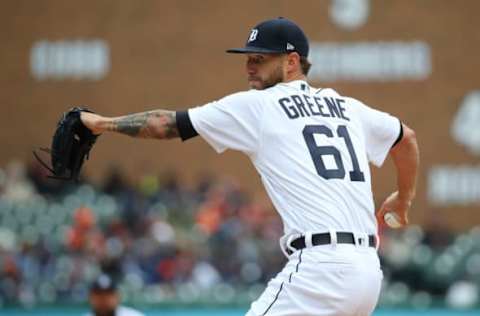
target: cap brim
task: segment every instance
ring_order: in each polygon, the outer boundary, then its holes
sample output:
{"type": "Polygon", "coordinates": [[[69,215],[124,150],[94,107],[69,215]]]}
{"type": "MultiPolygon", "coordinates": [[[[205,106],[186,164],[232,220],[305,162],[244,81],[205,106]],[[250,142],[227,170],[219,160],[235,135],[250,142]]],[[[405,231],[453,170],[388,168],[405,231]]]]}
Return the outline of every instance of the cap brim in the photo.
{"type": "Polygon", "coordinates": [[[268,49],[257,47],[246,47],[242,48],[234,48],[226,50],[227,53],[246,54],[251,53],[255,53],[274,54],[285,53],[284,51],[280,51],[276,50],[268,49]]]}

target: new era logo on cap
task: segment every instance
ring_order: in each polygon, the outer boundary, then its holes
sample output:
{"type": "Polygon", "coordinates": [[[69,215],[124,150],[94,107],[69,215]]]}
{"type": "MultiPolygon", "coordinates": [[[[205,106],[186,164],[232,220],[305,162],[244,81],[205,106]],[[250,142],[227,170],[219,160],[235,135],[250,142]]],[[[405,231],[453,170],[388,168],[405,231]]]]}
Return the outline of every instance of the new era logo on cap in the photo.
{"type": "Polygon", "coordinates": [[[294,50],[295,48],[291,43],[287,43],[287,45],[286,49],[289,50],[294,50]]]}

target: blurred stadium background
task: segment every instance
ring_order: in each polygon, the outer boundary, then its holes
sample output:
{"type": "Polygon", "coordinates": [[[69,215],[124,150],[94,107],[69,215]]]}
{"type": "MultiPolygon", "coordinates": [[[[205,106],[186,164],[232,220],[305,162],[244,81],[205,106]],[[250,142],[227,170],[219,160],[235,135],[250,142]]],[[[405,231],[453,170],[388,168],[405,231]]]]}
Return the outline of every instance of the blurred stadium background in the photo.
{"type": "MultiPolygon", "coordinates": [[[[402,231],[383,230],[380,252],[386,278],[377,315],[480,315],[480,162],[480,82],[478,74],[480,63],[479,0],[397,0],[213,1],[149,1],[105,0],[75,2],[54,0],[0,2],[0,84],[0,315],[78,315],[87,310],[88,285],[102,269],[120,279],[123,301],[152,315],[241,315],[285,261],[277,243],[283,229],[252,167],[241,154],[228,152],[218,157],[200,138],[181,145],[180,141],[139,141],[116,135],[102,135],[85,168],[83,180],[77,185],[45,179],[45,172],[32,159],[31,150],[38,145],[48,145],[59,114],[73,105],[87,105],[96,111],[111,116],[155,108],[184,109],[246,88],[241,57],[224,54],[224,49],[242,44],[251,26],[266,18],[284,16],[300,23],[311,40],[312,84],[331,87],[399,117],[418,132],[422,165],[418,196],[411,214],[412,226],[402,231]]],[[[390,162],[381,170],[373,170],[373,184],[377,205],[395,186],[390,162]]]]}

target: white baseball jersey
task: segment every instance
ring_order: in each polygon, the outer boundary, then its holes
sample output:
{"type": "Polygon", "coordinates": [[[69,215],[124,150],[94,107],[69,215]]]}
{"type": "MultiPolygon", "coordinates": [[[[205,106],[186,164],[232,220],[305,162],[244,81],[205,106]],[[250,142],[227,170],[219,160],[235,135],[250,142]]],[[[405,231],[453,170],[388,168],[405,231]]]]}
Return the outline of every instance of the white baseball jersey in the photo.
{"type": "MultiPolygon", "coordinates": [[[[144,314],[132,308],[131,308],[124,306],[120,306],[116,309],[115,314],[115,316],[144,316],[144,314]]],[[[88,313],[84,316],[93,316],[93,314],[92,313],[88,313]]]]}
{"type": "Polygon", "coordinates": [[[278,84],[265,90],[252,90],[236,93],[202,106],[190,109],[188,113],[194,129],[219,153],[229,149],[242,151],[249,156],[260,176],[268,194],[284,223],[285,234],[310,232],[325,232],[331,230],[375,234],[377,230],[371,186],[369,162],[380,167],[401,131],[401,122],[389,114],[370,108],[358,100],[340,95],[332,89],[316,89],[309,86],[304,80],[278,84]]]}

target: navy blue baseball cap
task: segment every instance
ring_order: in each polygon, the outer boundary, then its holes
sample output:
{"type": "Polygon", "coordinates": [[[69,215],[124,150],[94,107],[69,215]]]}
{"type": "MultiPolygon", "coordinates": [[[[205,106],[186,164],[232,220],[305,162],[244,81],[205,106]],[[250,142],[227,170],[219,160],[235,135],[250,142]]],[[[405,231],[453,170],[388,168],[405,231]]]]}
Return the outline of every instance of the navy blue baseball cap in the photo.
{"type": "Polygon", "coordinates": [[[117,286],[116,282],[113,278],[106,274],[101,274],[92,284],[90,288],[91,293],[92,292],[116,292],[117,286]]]}
{"type": "Polygon", "coordinates": [[[285,53],[296,52],[301,56],[308,57],[309,47],[308,39],[300,27],[293,22],[280,16],[279,18],[268,20],[260,23],[252,29],[245,45],[245,47],[229,49],[225,52],[232,53],[285,53]]]}

